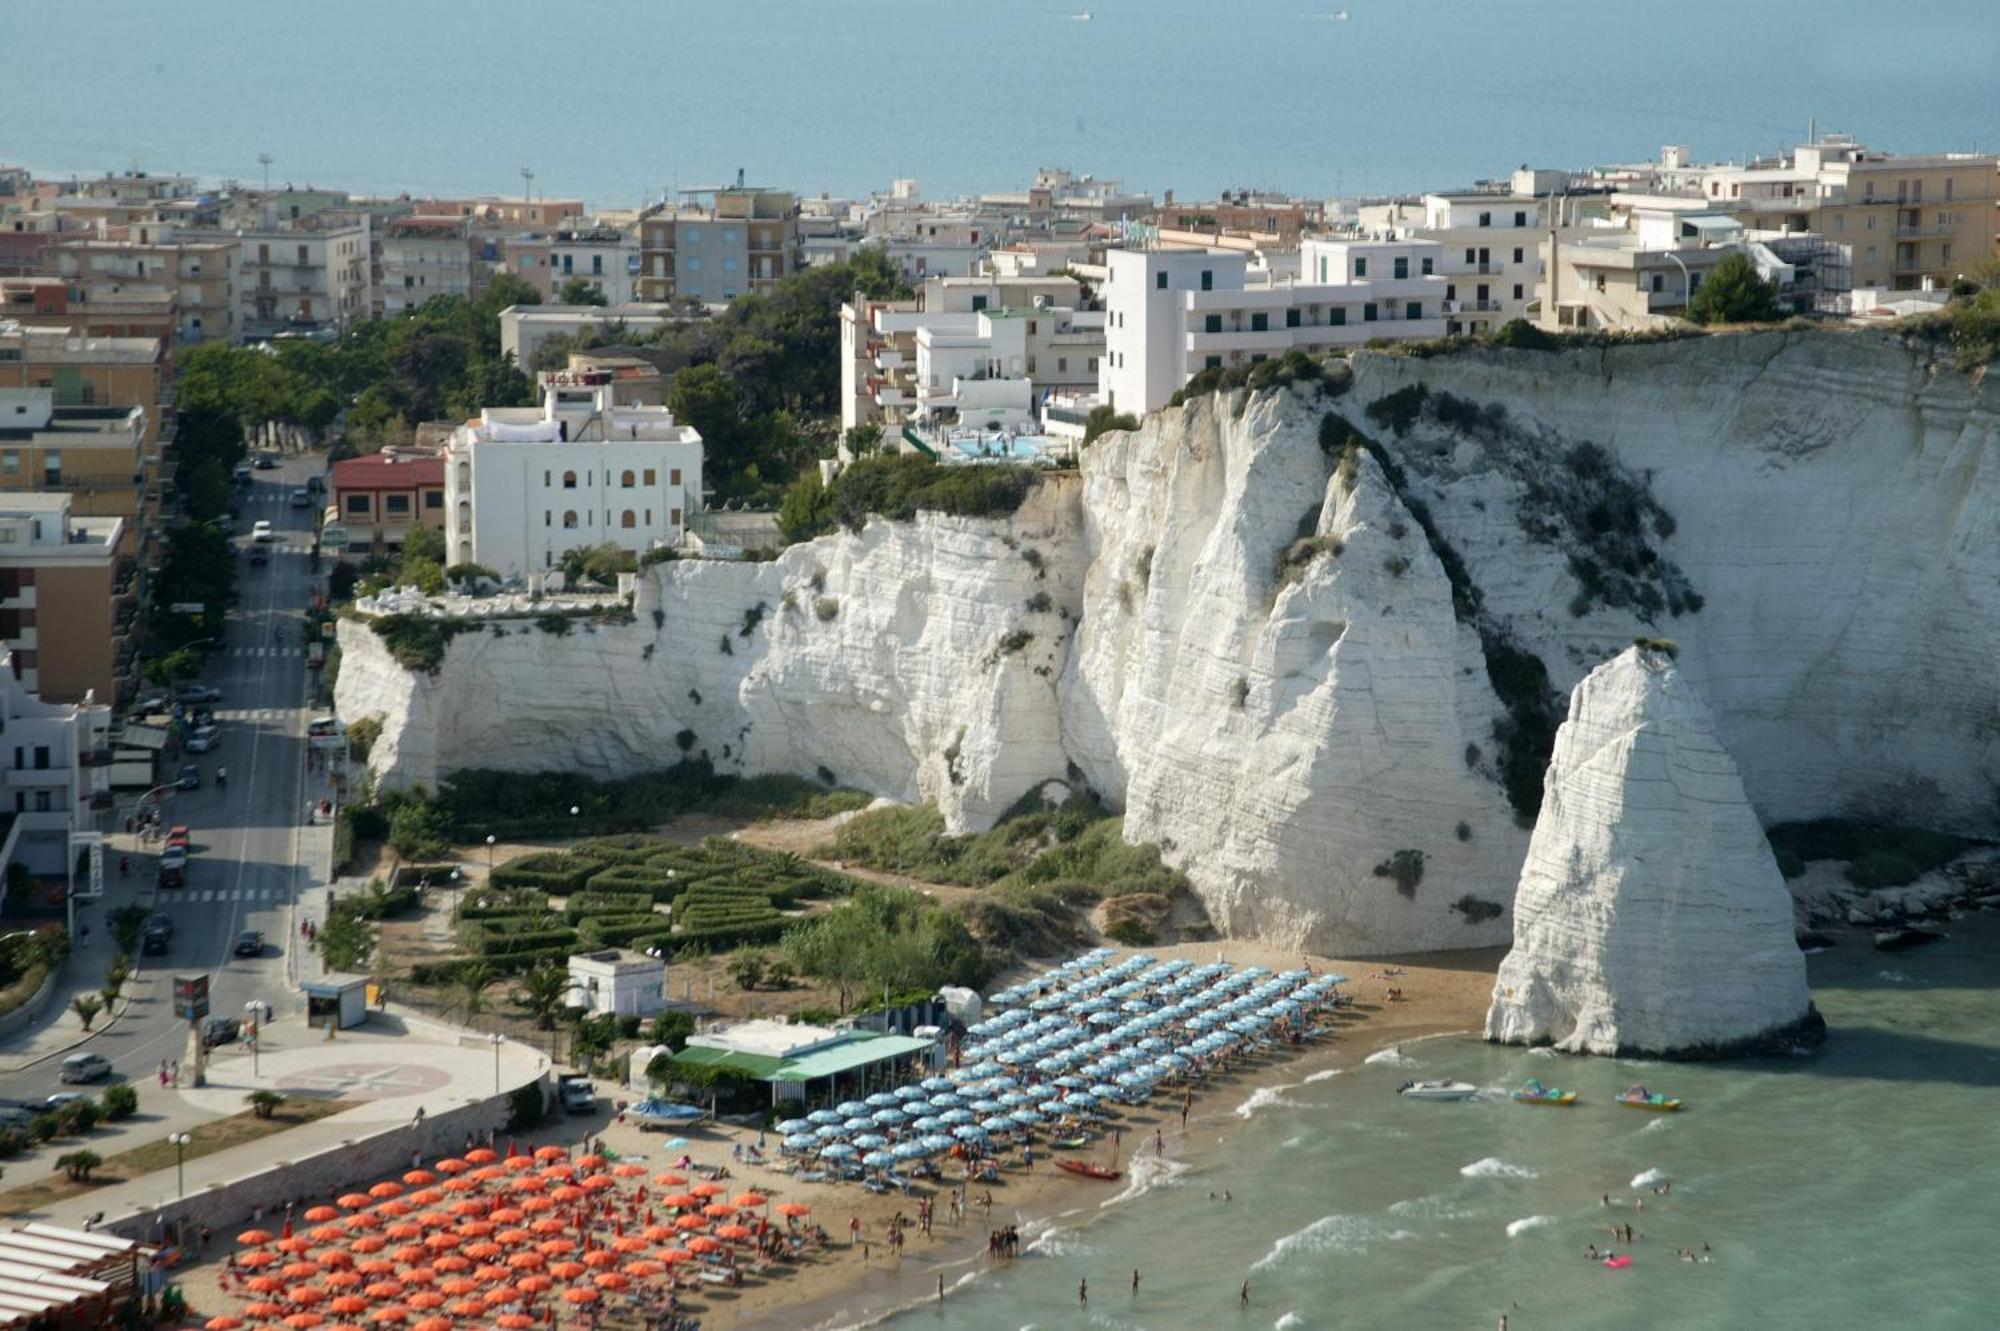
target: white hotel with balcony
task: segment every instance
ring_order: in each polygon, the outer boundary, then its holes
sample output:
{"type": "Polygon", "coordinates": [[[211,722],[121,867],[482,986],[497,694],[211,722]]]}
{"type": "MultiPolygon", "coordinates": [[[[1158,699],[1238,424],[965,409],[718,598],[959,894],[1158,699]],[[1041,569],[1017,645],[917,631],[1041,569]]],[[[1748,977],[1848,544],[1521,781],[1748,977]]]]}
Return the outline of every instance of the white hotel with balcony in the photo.
{"type": "Polygon", "coordinates": [[[610,544],[633,553],[679,544],[690,518],[701,505],[703,442],[697,430],[677,423],[666,407],[616,404],[610,371],[543,374],[544,402],[538,407],[485,409],[478,420],[457,429],[446,451],[445,496],[451,561],[483,564],[505,578],[549,570],[566,550],[610,544]]]}
{"type": "Polygon", "coordinates": [[[1197,372],[1282,356],[1294,348],[1311,353],[1358,345],[1377,339],[1426,340],[1446,333],[1443,249],[1436,241],[1409,239],[1308,238],[1301,243],[1299,278],[1278,281],[1250,272],[1245,253],[1210,249],[1111,250],[1107,256],[1105,352],[1099,375],[1099,400],[1120,412],[1144,413],[1159,408],[1197,372]]]}

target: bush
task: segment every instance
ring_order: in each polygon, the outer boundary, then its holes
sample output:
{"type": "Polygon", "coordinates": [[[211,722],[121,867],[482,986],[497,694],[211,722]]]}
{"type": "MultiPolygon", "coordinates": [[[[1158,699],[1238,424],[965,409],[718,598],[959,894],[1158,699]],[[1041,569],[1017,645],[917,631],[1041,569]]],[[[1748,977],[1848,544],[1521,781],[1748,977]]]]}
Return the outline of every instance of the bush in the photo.
{"type": "Polygon", "coordinates": [[[650,1042],[661,1044],[676,1052],[685,1046],[688,1037],[695,1033],[696,1024],[692,1015],[682,1010],[671,1010],[660,1013],[655,1017],[650,1030],[650,1042]]]}
{"type": "Polygon", "coordinates": [[[1847,881],[1866,890],[1905,885],[1953,860],[1973,844],[1965,839],[1912,826],[1867,824],[1841,818],[1774,825],[1767,833],[1782,872],[1792,878],[1803,872],[1803,862],[1819,860],[1848,860],[1847,881]],[[1797,872],[1792,872],[1788,865],[1797,865],[1797,872]]]}
{"type": "Polygon", "coordinates": [[[607,867],[599,859],[564,851],[548,851],[515,858],[495,868],[490,879],[497,886],[509,888],[533,888],[555,895],[565,896],[582,889],[590,878],[607,867]]]}
{"type": "Polygon", "coordinates": [[[1424,875],[1424,856],[1422,851],[1411,849],[1397,850],[1388,860],[1376,865],[1371,872],[1374,876],[1392,880],[1398,892],[1405,897],[1413,899],[1424,875]]]}
{"type": "Polygon", "coordinates": [[[92,1171],[103,1163],[103,1158],[95,1152],[87,1150],[79,1150],[66,1153],[58,1157],[55,1163],[57,1168],[64,1170],[71,1181],[84,1181],[88,1179],[92,1171]]]}
{"type": "Polygon", "coordinates": [[[1098,405],[1086,415],[1082,445],[1087,446],[1102,434],[1112,431],[1134,431],[1141,427],[1137,417],[1129,413],[1118,413],[1110,405],[1098,405]]]}
{"type": "MultiPolygon", "coordinates": [[[[866,806],[870,797],[858,791],[826,791],[801,778],[778,774],[746,778],[716,773],[708,759],[695,759],[621,780],[601,781],[575,772],[522,773],[467,769],[447,777],[438,799],[450,813],[459,839],[476,841],[489,831],[508,836],[591,836],[642,831],[688,813],[707,812],[722,816],[815,818],[866,806]],[[581,811],[573,817],[566,812],[573,806],[581,811]]],[[[620,859],[584,851],[589,858],[603,862],[620,859]]]]}
{"type": "Polygon", "coordinates": [[[1152,933],[1136,920],[1130,919],[1123,919],[1109,925],[1105,931],[1106,936],[1112,940],[1127,946],[1140,947],[1152,946],[1156,941],[1152,933]]]}
{"type": "Polygon", "coordinates": [[[481,625],[460,621],[446,621],[413,614],[379,616],[368,622],[397,663],[412,671],[435,676],[441,668],[450,640],[461,633],[479,631],[481,625]]]}
{"type": "Polygon", "coordinates": [[[109,1121],[120,1121],[132,1117],[138,1110],[139,1097],[135,1088],[126,1084],[116,1084],[106,1088],[102,1095],[104,1118],[109,1121]]]}
{"type": "Polygon", "coordinates": [[[517,1088],[509,1096],[509,1115],[506,1130],[510,1133],[522,1133],[539,1126],[547,1115],[548,1104],[541,1081],[537,1078],[517,1088]]]}
{"type": "Polygon", "coordinates": [[[78,1136],[87,1133],[95,1127],[104,1116],[104,1111],[97,1101],[85,1098],[65,1103],[56,1111],[63,1135],[78,1136]]]}
{"type": "Polygon", "coordinates": [[[907,522],[922,510],[961,516],[992,517],[1011,515],[1036,483],[1036,475],[1028,468],[1010,465],[947,467],[919,454],[863,458],[841,471],[829,485],[822,486],[815,471],[806,473],[788,490],[779,519],[789,541],[805,540],[842,526],[858,533],[870,515],[907,522]]]}
{"type": "Polygon", "coordinates": [[[1418,383],[1409,385],[1377,399],[1366,407],[1365,414],[1378,425],[1385,426],[1400,437],[1420,416],[1430,392],[1425,385],[1418,383]]]}
{"type": "Polygon", "coordinates": [[[1505,908],[1498,903],[1480,898],[1467,893],[1451,904],[1450,909],[1460,913],[1468,924],[1475,924],[1484,922],[1500,916],[1505,908]]]}

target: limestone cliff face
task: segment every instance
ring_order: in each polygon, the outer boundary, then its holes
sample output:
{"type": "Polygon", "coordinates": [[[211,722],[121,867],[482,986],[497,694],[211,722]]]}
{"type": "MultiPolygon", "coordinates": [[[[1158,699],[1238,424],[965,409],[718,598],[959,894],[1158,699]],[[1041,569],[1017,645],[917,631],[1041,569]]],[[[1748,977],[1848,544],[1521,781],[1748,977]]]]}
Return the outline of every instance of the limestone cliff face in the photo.
{"type": "Polygon", "coordinates": [[[724,771],[815,774],[908,801],[936,800],[955,826],[984,826],[1036,782],[1065,775],[1055,697],[1056,675],[1076,613],[1072,589],[1081,582],[1074,481],[1041,485],[1011,520],[991,523],[924,514],[910,524],[871,521],[865,530],[795,546],[770,563],[669,562],[642,575],[630,626],[577,625],[560,637],[518,620],[458,634],[437,676],[413,675],[395,663],[366,624],[343,622],[336,704],[343,719],[382,716],[385,727],[370,760],[382,784],[430,783],[457,769],[569,770],[609,777],[667,766],[680,759],[682,731],[724,771]]]}
{"type": "Polygon", "coordinates": [[[1794,942],[1791,901],[1765,836],[1703,700],[1666,653],[1632,648],[1595,670],[1577,686],[1548,771],[1544,798],[1514,901],[1514,946],[1498,972],[1486,1026],[1488,1039],[1585,1053],[1671,1055],[1719,1053],[1789,1037],[1819,1025],[1807,992],[1804,957],[1794,942]]]}
{"type": "Polygon", "coordinates": [[[1587,351],[1355,356],[1345,392],[1300,388],[1207,396],[1092,444],[1077,475],[1052,478],[1007,522],[923,517],[819,539],[767,564],[667,563],[641,576],[635,625],[552,636],[519,624],[455,637],[436,677],[404,673],[362,626],[345,625],[338,705],[343,717],[383,716],[374,762],[385,782],[429,782],[458,767],[565,768],[615,775],[673,762],[682,730],[723,769],[818,774],[904,800],[936,799],[954,830],[979,829],[1040,780],[1089,784],[1190,876],[1224,930],[1350,954],[1501,942],[1548,742],[1567,690],[1642,633],[1673,638],[1759,820],[1858,815],[1993,836],[2000,783],[2000,674],[1987,666],[2000,635],[2000,415],[1986,386],[1883,334],[1763,333],[1587,351]],[[1345,464],[1320,447],[1327,415],[1372,441],[1345,464]]]}
{"type": "Polygon", "coordinates": [[[1061,688],[1065,744],[1094,786],[1122,800],[1128,838],[1160,842],[1167,860],[1186,871],[1224,930],[1339,954],[1491,944],[1507,937],[1503,908],[1524,845],[1499,787],[1467,766],[1466,745],[1485,741],[1498,706],[1486,682],[1478,636],[1454,618],[1449,585],[1425,538],[1370,458],[1341,474],[1317,444],[1319,418],[1297,393],[1208,398],[1095,445],[1085,468],[1085,614],[1061,688]],[[1491,915],[1450,909],[1467,894],[1490,904],[1491,915]]]}

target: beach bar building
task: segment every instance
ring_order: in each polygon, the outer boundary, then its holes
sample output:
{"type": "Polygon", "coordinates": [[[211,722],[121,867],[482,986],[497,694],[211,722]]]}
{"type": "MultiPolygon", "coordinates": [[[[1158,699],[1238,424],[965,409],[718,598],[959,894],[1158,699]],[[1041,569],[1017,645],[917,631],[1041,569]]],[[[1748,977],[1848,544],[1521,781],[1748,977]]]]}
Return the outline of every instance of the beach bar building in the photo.
{"type": "Polygon", "coordinates": [[[686,1047],[671,1060],[674,1066],[688,1070],[730,1068],[770,1086],[773,1106],[787,1101],[808,1103],[855,1098],[908,1080],[914,1072],[935,1067],[941,1051],[936,1039],[755,1019],[724,1026],[690,1036],[686,1047]]]}
{"type": "Polygon", "coordinates": [[[140,1292],[142,1276],[154,1250],[110,1234],[80,1231],[36,1222],[0,1232],[0,1327],[100,1328],[120,1324],[119,1311],[140,1292]]]}

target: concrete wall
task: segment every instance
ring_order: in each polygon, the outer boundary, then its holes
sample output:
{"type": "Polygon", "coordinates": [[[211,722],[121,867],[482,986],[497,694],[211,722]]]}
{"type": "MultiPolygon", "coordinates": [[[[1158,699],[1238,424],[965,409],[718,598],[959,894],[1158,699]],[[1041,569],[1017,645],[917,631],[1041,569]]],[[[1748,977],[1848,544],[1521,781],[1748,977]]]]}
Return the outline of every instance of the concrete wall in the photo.
{"type": "Polygon", "coordinates": [[[0,1041],[10,1037],[32,1025],[44,1009],[63,971],[63,965],[50,970],[36,990],[23,1002],[13,1010],[0,1017],[0,1041]]]}

